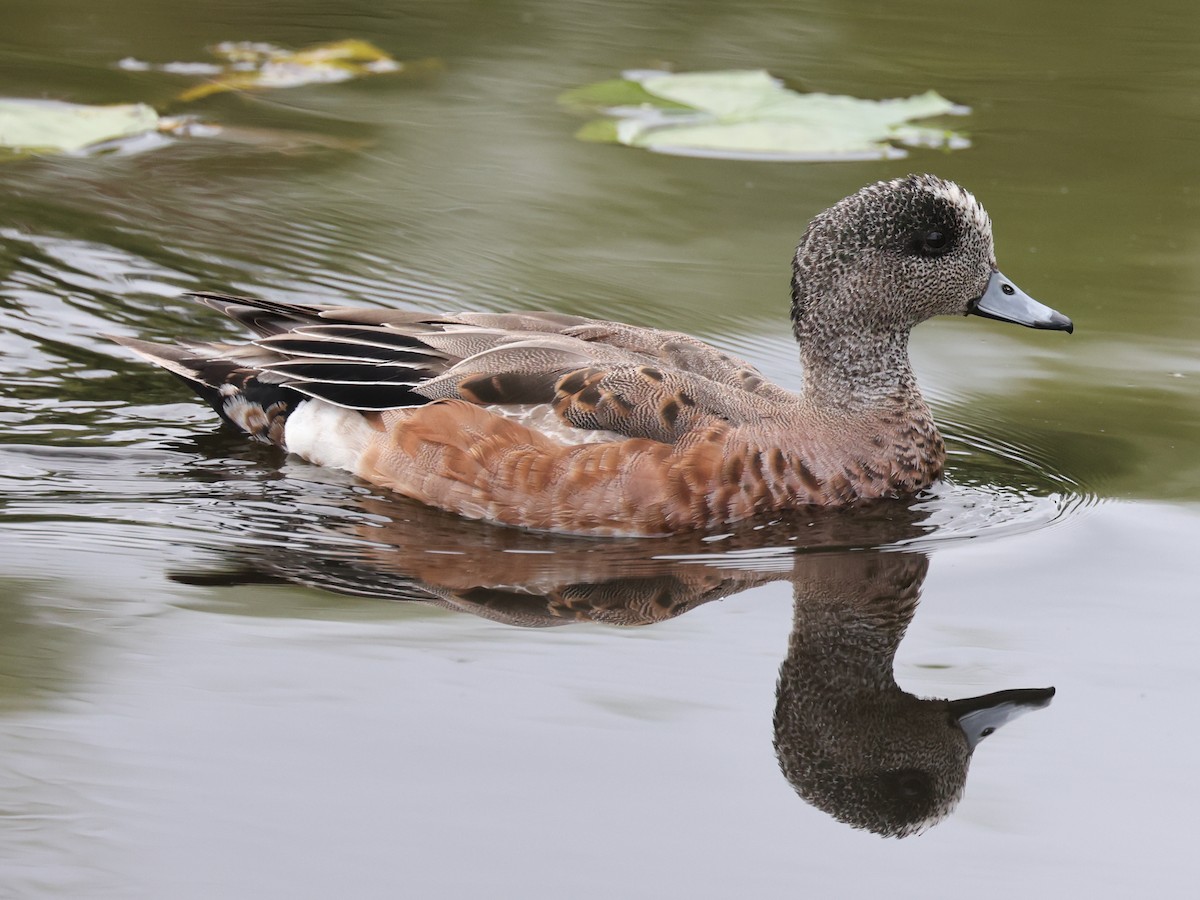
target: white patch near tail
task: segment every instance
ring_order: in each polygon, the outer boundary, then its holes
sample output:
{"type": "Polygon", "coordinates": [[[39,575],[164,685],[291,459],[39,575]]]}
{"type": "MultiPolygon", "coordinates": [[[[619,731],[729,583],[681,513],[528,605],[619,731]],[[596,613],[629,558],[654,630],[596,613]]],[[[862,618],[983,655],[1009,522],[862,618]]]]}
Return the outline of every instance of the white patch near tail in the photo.
{"type": "Polygon", "coordinates": [[[557,441],[568,445],[626,440],[628,436],[608,430],[576,428],[563,421],[549,404],[495,404],[483,407],[489,412],[507,418],[557,441]]]}
{"type": "Polygon", "coordinates": [[[365,417],[358,411],[335,406],[322,400],[310,399],[299,404],[286,420],[284,436],[286,449],[312,463],[354,472],[373,432],[365,417]]]}

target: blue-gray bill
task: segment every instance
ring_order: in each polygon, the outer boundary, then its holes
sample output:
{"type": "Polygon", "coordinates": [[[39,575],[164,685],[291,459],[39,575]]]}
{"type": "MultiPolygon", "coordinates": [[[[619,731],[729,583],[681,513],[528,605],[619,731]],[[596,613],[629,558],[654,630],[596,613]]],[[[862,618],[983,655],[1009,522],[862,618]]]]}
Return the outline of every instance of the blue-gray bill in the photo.
{"type": "Polygon", "coordinates": [[[1062,330],[1072,334],[1074,325],[1071,320],[1057,311],[1038,302],[1023,292],[999,271],[994,271],[982,296],[971,303],[968,313],[1038,329],[1062,330]]]}
{"type": "Polygon", "coordinates": [[[950,714],[966,735],[969,747],[973,750],[978,742],[1009,721],[1030,710],[1043,708],[1049,704],[1056,691],[1051,688],[1005,690],[982,696],[949,701],[950,714]]]}

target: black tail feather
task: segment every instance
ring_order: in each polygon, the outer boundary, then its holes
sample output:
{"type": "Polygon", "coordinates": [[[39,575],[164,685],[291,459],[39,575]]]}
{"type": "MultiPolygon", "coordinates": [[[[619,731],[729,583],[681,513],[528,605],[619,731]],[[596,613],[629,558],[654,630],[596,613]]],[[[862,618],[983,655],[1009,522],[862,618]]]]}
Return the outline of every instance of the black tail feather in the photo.
{"type": "Polygon", "coordinates": [[[189,292],[186,296],[235,320],[261,336],[266,336],[283,333],[304,325],[319,324],[323,322],[321,313],[334,307],[290,303],[211,292],[189,292]]]}
{"type": "Polygon", "coordinates": [[[362,310],[292,303],[211,292],[196,292],[186,295],[194,301],[227,315],[258,334],[258,339],[243,345],[204,342],[164,345],[123,337],[111,338],[171,372],[204,399],[225,421],[265,442],[282,445],[285,418],[308,398],[317,398],[342,407],[361,410],[380,410],[423,405],[430,399],[415,390],[420,384],[445,372],[452,358],[424,342],[410,330],[435,330],[434,321],[418,314],[384,310],[362,310]]]}
{"type": "Polygon", "coordinates": [[[292,387],[296,392],[346,408],[364,411],[378,411],[424,405],[430,402],[430,398],[415,392],[411,384],[374,382],[370,384],[335,382],[297,382],[292,387]]]}

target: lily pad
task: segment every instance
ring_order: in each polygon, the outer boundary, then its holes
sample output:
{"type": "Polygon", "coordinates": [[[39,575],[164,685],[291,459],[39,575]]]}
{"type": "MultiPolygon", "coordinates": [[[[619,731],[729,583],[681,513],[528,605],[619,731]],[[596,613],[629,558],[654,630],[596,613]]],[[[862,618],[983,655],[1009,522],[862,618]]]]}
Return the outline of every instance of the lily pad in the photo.
{"type": "Polygon", "coordinates": [[[931,91],[908,98],[873,100],[819,93],[799,94],[763,70],[680,73],[652,72],[625,72],[623,77],[568,91],[558,98],[567,107],[603,112],[608,118],[590,121],[576,134],[579,139],[623,144],[671,154],[757,160],[802,161],[897,158],[907,155],[899,145],[957,149],[970,144],[963,135],[944,128],[911,124],[915,120],[970,112],[931,91]]]}
{"type": "Polygon", "coordinates": [[[103,144],[157,132],[161,118],[154,109],[144,104],[123,104],[95,106],[40,99],[14,98],[0,98],[0,156],[22,156],[84,153],[103,144]]]}
{"type": "Polygon", "coordinates": [[[321,83],[334,83],[371,75],[397,72],[408,69],[420,70],[435,67],[437,61],[427,60],[403,64],[366,40],[349,39],[292,51],[268,43],[248,42],[224,42],[209,49],[219,62],[175,62],[157,65],[133,59],[123,59],[116,65],[129,71],[159,71],[174,74],[210,76],[209,80],[182,93],[178,99],[187,102],[222,92],[279,89],[321,83]]]}
{"type": "Polygon", "coordinates": [[[691,109],[687,105],[654,95],[633,78],[639,73],[629,72],[624,78],[608,80],[568,91],[559,96],[559,102],[578,111],[589,113],[599,110],[608,111],[627,108],[651,107],[665,109],[691,109]]]}

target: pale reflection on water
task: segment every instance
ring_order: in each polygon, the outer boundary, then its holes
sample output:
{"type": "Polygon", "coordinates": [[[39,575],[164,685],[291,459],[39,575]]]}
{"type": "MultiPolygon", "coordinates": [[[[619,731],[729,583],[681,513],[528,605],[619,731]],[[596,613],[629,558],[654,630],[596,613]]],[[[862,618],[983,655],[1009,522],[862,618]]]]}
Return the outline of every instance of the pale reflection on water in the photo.
{"type": "Polygon", "coordinates": [[[951,701],[918,698],[896,686],[892,661],[916,608],[929,563],[927,554],[873,549],[930,532],[919,505],[887,504],[850,513],[802,515],[761,528],[747,527],[712,544],[722,552],[697,554],[711,538],[689,535],[651,541],[600,541],[556,537],[458,522],[437,511],[410,505],[406,518],[386,519],[395,505],[366,498],[356,533],[371,540],[329,552],[316,543],[257,551],[249,548],[224,572],[175,574],[176,581],[193,585],[226,586],[290,581],[377,599],[425,603],[514,626],[545,627],[586,621],[626,627],[664,622],[707,603],[776,581],[790,581],[795,601],[792,629],[776,692],[774,744],[782,771],[802,798],[842,822],[887,836],[903,837],[923,831],[951,813],[962,796],[971,755],[978,742],[1017,714],[1048,705],[1054,688],[1010,690],[951,701]]]}

